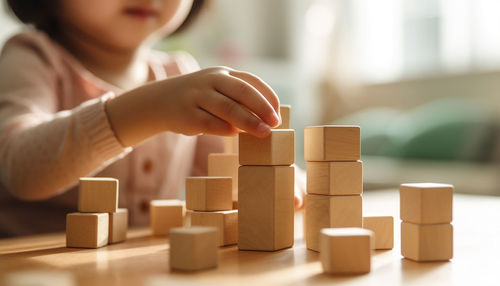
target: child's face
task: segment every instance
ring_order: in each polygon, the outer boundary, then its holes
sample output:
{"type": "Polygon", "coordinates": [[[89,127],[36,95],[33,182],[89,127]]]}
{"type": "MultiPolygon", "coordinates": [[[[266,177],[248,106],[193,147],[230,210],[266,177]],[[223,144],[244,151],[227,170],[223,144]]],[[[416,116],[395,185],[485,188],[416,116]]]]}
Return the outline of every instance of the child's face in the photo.
{"type": "Polygon", "coordinates": [[[61,0],[62,28],[65,32],[88,38],[88,40],[95,41],[111,48],[128,49],[134,49],[140,46],[146,39],[151,38],[160,37],[172,32],[184,21],[192,5],[192,0],[108,0],[104,1],[100,0],[61,0]]]}

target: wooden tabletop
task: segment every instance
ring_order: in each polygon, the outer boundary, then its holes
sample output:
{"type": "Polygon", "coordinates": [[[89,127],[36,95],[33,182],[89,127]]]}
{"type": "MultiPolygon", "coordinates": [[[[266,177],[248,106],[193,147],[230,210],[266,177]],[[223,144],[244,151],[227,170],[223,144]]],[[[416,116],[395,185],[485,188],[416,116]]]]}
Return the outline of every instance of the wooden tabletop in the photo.
{"type": "Polygon", "coordinates": [[[393,250],[385,251],[374,251],[372,258],[372,271],[368,274],[353,276],[330,276],[322,273],[318,253],[306,250],[302,232],[303,228],[302,213],[297,211],[295,223],[295,244],[293,248],[275,252],[262,252],[238,251],[236,246],[221,248],[219,268],[194,273],[170,272],[168,262],[168,247],[167,238],[151,238],[149,229],[130,229],[127,242],[96,249],[85,249],[65,248],[65,237],[63,233],[0,240],[0,281],[13,272],[28,270],[56,270],[71,273],[79,285],[260,285],[319,285],[324,284],[359,285],[500,285],[500,197],[462,195],[456,194],[454,198],[454,258],[448,262],[417,263],[402,258],[400,254],[400,243],[399,196],[396,190],[365,192],[363,202],[365,215],[393,215],[395,219],[395,246],[393,250]]]}

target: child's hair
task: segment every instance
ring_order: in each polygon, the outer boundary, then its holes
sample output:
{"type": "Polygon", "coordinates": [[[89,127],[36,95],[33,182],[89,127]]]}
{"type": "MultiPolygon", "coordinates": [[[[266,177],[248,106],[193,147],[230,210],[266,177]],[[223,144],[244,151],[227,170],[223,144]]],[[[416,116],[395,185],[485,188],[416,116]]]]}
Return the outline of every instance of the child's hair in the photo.
{"type": "MultiPolygon", "coordinates": [[[[59,24],[57,20],[58,8],[58,0],[6,0],[8,6],[13,13],[22,23],[34,25],[36,28],[45,32],[52,37],[54,37],[58,34],[59,24]]],[[[185,30],[189,26],[191,25],[193,21],[199,14],[202,9],[206,4],[206,0],[193,0],[193,5],[187,17],[177,30],[171,34],[175,34],[185,30]]]]}

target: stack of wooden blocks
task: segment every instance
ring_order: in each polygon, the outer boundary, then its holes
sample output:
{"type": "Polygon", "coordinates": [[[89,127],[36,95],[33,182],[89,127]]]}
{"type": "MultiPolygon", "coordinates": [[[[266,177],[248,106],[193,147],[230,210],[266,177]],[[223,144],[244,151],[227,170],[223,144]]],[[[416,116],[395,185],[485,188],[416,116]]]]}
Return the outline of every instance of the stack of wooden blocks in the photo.
{"type": "MultiPolygon", "coordinates": [[[[218,176],[231,177],[232,181],[232,208],[237,210],[238,206],[238,169],[239,165],[238,160],[238,154],[237,150],[230,149],[226,152],[232,152],[230,153],[212,153],[208,155],[208,176],[218,176]]],[[[237,135],[232,137],[227,137],[229,141],[237,140],[237,135]]]]}
{"type": "Polygon", "coordinates": [[[127,209],[118,209],[118,193],[119,183],[117,179],[109,178],[81,178],[79,184],[79,193],[78,212],[68,214],[66,218],[66,247],[97,248],[109,244],[125,241],[128,224],[128,213],[127,209]]]}
{"type": "MultiPolygon", "coordinates": [[[[294,129],[272,129],[270,136],[260,139],[246,133],[239,134],[239,181],[238,187],[239,197],[238,207],[239,211],[238,246],[240,250],[273,251],[293,246],[294,238],[294,167],[290,165],[294,164],[294,129]]],[[[278,127],[282,128],[289,127],[289,106],[281,106],[282,124],[278,127]]]]}
{"type": "Polygon", "coordinates": [[[453,226],[451,225],[452,217],[452,205],[454,188],[452,185],[431,183],[416,183],[414,184],[402,184],[400,187],[400,213],[402,222],[401,225],[401,252],[404,257],[416,261],[442,261],[451,259],[453,256],[453,226]]]}
{"type": "Polygon", "coordinates": [[[307,180],[307,192],[305,200],[305,236],[307,248],[319,252],[319,237],[321,229],[328,228],[362,227],[362,163],[360,159],[360,126],[314,126],[305,128],[304,140],[307,180]]]}

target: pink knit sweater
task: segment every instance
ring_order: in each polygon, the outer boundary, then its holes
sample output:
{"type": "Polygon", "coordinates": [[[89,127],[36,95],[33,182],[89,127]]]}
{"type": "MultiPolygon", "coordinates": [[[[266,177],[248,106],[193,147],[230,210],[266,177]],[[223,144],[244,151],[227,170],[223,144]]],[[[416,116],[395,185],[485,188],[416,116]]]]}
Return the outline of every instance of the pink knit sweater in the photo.
{"type": "MultiPolygon", "coordinates": [[[[28,31],[12,37],[5,45],[0,57],[0,236],[15,235],[60,230],[64,230],[65,212],[76,210],[78,178],[85,176],[114,177],[120,180],[119,206],[129,208],[131,224],[145,224],[148,220],[148,204],[151,199],[179,197],[185,177],[191,174],[204,174],[206,170],[206,157],[208,153],[221,151],[221,141],[214,136],[189,137],[168,132],[157,135],[133,149],[123,147],[112,131],[105,112],[104,104],[109,98],[120,95],[123,91],[101,80],[89,72],[68,52],[41,32],[28,31]],[[17,197],[37,202],[25,202],[14,198],[17,197]]],[[[150,55],[149,64],[156,80],[164,79],[172,75],[189,72],[175,56],[155,52],[150,55]]]]}

